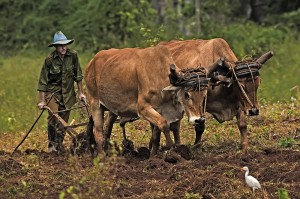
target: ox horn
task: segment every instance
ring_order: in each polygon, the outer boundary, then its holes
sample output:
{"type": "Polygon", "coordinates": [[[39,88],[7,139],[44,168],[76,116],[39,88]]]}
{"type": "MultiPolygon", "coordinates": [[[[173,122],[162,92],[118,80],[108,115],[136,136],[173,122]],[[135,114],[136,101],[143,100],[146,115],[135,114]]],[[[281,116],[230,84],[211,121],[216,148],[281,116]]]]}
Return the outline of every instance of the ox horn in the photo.
{"type": "Polygon", "coordinates": [[[170,82],[171,84],[175,84],[178,80],[180,76],[180,75],[176,70],[176,66],[173,64],[171,64],[170,67],[170,72],[169,76],[170,82]]]}
{"type": "Polygon", "coordinates": [[[176,66],[173,64],[171,64],[170,67],[170,72],[169,77],[170,83],[173,85],[170,85],[162,89],[162,91],[175,91],[179,89],[181,88],[177,86],[172,86],[178,81],[179,77],[179,75],[177,71],[176,70],[176,66]]]}
{"type": "Polygon", "coordinates": [[[229,62],[224,59],[226,58],[222,57],[222,65],[225,66],[230,72],[232,69],[232,68],[229,62]]]}
{"type": "Polygon", "coordinates": [[[272,51],[270,51],[264,54],[256,60],[256,61],[262,65],[263,64],[271,58],[274,54],[274,52],[272,51]]]}
{"type": "Polygon", "coordinates": [[[211,73],[215,72],[218,67],[222,66],[225,60],[224,57],[222,57],[216,61],[211,65],[208,67],[207,68],[207,75],[208,77],[212,74],[211,73]]]}
{"type": "Polygon", "coordinates": [[[231,70],[231,66],[229,62],[225,60],[227,59],[225,57],[221,57],[212,65],[215,65],[215,67],[219,66],[223,66],[227,68],[229,70],[231,70]]]}
{"type": "Polygon", "coordinates": [[[176,74],[176,66],[173,64],[170,65],[170,70],[171,74],[175,74],[174,73],[176,74]]]}

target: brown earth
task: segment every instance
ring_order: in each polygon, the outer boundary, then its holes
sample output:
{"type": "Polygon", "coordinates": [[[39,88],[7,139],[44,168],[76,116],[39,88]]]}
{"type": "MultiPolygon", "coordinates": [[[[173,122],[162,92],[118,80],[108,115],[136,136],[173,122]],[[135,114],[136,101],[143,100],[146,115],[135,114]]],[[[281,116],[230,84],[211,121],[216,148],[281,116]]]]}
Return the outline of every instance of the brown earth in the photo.
{"type": "Polygon", "coordinates": [[[238,151],[229,144],[217,153],[210,151],[211,146],[204,146],[199,149],[193,149],[189,151],[184,147],[167,152],[161,152],[156,156],[152,156],[148,159],[144,159],[142,155],[128,153],[123,156],[115,156],[105,157],[100,161],[109,164],[103,171],[101,180],[88,173],[96,167],[89,155],[73,156],[68,153],[58,155],[29,149],[22,152],[18,151],[12,156],[8,152],[0,151],[0,198],[59,198],[60,192],[65,191],[65,198],[76,198],[72,193],[82,198],[128,198],[278,198],[278,189],[282,188],[288,191],[290,198],[300,198],[300,153],[296,150],[267,148],[260,150],[246,152],[238,151]],[[249,167],[251,174],[259,180],[263,189],[256,191],[254,197],[250,188],[245,184],[244,175],[239,169],[245,165],[249,167]],[[91,187],[97,186],[95,181],[109,188],[92,192],[91,187]],[[88,179],[81,185],[77,178],[85,175],[88,179]],[[77,188],[71,190],[70,186],[77,188]]]}
{"type": "MultiPolygon", "coordinates": [[[[1,146],[0,153],[0,199],[5,198],[86,198],[181,198],[189,199],[194,198],[214,199],[241,198],[279,198],[286,199],[288,194],[290,198],[295,199],[300,198],[300,137],[299,120],[300,116],[297,111],[294,117],[286,110],[295,111],[300,109],[294,106],[287,108],[281,105],[279,106],[284,110],[275,114],[271,113],[253,118],[249,121],[250,143],[250,150],[246,151],[239,150],[239,134],[234,120],[221,124],[209,118],[207,128],[203,136],[203,143],[197,148],[192,148],[191,144],[178,146],[170,151],[161,151],[155,156],[149,156],[149,152],[146,147],[151,133],[147,122],[139,120],[127,126],[128,136],[137,147],[133,150],[121,155],[119,150],[112,150],[108,155],[102,154],[93,159],[89,153],[79,155],[72,155],[68,150],[62,154],[48,153],[44,151],[47,145],[47,133],[32,133],[20,149],[12,157],[11,149],[16,146],[23,136],[11,134],[1,134],[0,141],[1,146]],[[244,166],[249,166],[251,176],[257,177],[263,189],[255,190],[255,196],[245,182],[244,173],[240,170],[244,166]]],[[[184,119],[181,127],[182,143],[190,143],[195,139],[193,130],[184,119]]],[[[122,135],[119,127],[115,125],[112,136],[112,140],[119,140],[121,146],[122,135]]],[[[70,145],[70,139],[65,141],[65,145],[70,145]]]]}

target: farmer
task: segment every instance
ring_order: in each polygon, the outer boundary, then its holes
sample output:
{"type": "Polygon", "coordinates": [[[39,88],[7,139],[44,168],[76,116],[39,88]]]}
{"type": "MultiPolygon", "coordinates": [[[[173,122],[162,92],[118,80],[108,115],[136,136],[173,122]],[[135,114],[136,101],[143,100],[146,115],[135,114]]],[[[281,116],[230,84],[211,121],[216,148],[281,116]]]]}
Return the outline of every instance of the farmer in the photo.
{"type": "MultiPolygon", "coordinates": [[[[78,94],[78,98],[85,101],[87,97],[83,94],[82,85],[82,78],[83,80],[82,72],[78,58],[77,52],[67,48],[67,45],[73,43],[74,39],[68,40],[66,36],[60,31],[59,31],[54,34],[54,42],[48,45],[48,47],[55,47],[54,51],[46,57],[43,65],[41,71],[38,84],[38,89],[40,102],[38,104],[38,108],[43,109],[46,105],[54,112],[66,110],[58,113],[67,123],[71,112],[69,109],[76,103],[76,96],[74,86],[74,82],[77,82],[78,94]]],[[[48,152],[54,151],[59,153],[65,151],[62,144],[65,135],[65,131],[62,124],[49,112],[48,117],[48,152]]]]}

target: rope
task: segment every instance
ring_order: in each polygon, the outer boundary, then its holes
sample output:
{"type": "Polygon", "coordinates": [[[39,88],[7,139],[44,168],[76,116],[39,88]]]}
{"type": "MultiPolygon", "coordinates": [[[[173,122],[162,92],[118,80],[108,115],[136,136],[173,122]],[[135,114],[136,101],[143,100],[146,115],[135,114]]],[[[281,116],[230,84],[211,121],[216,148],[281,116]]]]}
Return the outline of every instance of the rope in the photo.
{"type": "MultiPolygon", "coordinates": [[[[203,116],[200,112],[201,116],[201,117],[205,117],[206,109],[207,95],[206,95],[204,100],[203,109],[203,116]]],[[[199,86],[200,85],[198,89],[199,95],[201,90],[200,88],[201,84],[200,83],[201,80],[200,80],[199,76],[197,76],[198,82],[199,86]]]]}
{"type": "Polygon", "coordinates": [[[206,77],[206,72],[204,68],[202,67],[197,67],[199,68],[194,68],[182,69],[180,72],[180,76],[178,77],[173,76],[173,79],[171,75],[170,77],[170,81],[172,85],[177,86],[181,86],[185,87],[185,90],[191,90],[189,89],[195,90],[199,89],[200,90],[204,87],[208,87],[208,80],[206,77]]]}
{"type": "Polygon", "coordinates": [[[254,102],[256,97],[255,92],[255,86],[254,77],[251,69],[248,63],[246,63],[247,66],[250,72],[253,85],[253,94],[254,92],[253,98],[253,102],[254,102]]]}
{"type": "MultiPolygon", "coordinates": [[[[200,91],[206,89],[207,89],[209,80],[207,79],[206,72],[205,68],[201,67],[197,67],[199,68],[188,68],[180,70],[180,75],[179,77],[175,76],[170,76],[170,81],[172,85],[176,86],[180,86],[184,87],[185,92],[189,90],[198,91],[200,95],[200,91]]],[[[207,96],[205,96],[203,107],[203,114],[201,114],[201,118],[205,116],[206,108],[207,96]]],[[[199,109],[200,111],[201,109],[201,103],[199,109]]]]}
{"type": "MultiPolygon", "coordinates": [[[[230,64],[231,67],[236,80],[237,80],[237,83],[246,100],[252,108],[253,107],[254,107],[253,103],[251,101],[243,88],[240,83],[238,78],[236,74],[236,72],[233,66],[231,65],[230,64]]],[[[252,75],[252,72],[251,73],[252,75]]]]}

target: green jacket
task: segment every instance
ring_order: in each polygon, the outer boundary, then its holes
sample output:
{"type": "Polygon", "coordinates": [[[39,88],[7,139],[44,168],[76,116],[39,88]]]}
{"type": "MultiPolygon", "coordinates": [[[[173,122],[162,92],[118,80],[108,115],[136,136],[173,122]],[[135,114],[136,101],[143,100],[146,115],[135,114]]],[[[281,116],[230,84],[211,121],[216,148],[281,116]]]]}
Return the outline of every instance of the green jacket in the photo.
{"type": "Polygon", "coordinates": [[[74,86],[74,82],[82,81],[83,77],[82,72],[76,51],[68,49],[64,57],[63,62],[56,51],[52,52],[45,60],[43,67],[42,67],[38,84],[38,91],[42,91],[49,95],[50,94],[54,93],[56,98],[58,99],[59,103],[63,104],[67,108],[71,108],[75,104],[76,100],[76,96],[74,86]]]}

